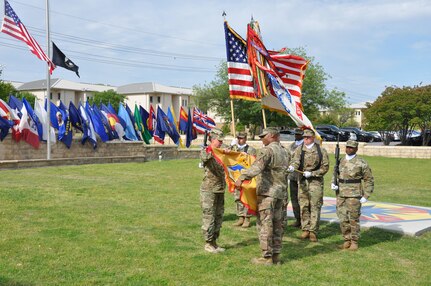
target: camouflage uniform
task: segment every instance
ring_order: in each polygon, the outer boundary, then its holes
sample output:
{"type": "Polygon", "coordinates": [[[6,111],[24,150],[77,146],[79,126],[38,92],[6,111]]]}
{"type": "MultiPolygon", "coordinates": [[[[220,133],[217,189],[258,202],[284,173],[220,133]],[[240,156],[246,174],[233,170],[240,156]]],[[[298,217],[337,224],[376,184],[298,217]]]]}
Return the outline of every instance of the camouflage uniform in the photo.
{"type": "Polygon", "coordinates": [[[353,159],[348,160],[345,158],[341,159],[339,169],[340,170],[338,184],[339,188],[337,196],[337,213],[340,223],[342,235],[345,241],[352,241],[357,242],[360,235],[360,223],[361,207],[360,198],[365,195],[367,198],[372,194],[374,187],[374,179],[370,168],[368,164],[364,159],[360,158],[356,155],[353,159]]]}
{"type": "Polygon", "coordinates": [[[284,229],[283,218],[284,220],[283,203],[287,196],[287,178],[286,169],[290,160],[290,153],[278,142],[272,142],[261,149],[258,157],[255,162],[251,165],[249,169],[243,171],[239,179],[243,181],[257,176],[257,228],[259,236],[260,245],[262,252],[264,258],[269,258],[276,254],[280,254],[282,246],[282,240],[284,229]]]}
{"type": "Polygon", "coordinates": [[[214,158],[212,152],[203,149],[200,153],[200,158],[203,164],[205,174],[200,189],[200,199],[202,211],[202,216],[203,222],[202,227],[204,238],[207,243],[214,242],[219,237],[224,211],[224,196],[226,185],[224,169],[214,158]]]}
{"type": "Polygon", "coordinates": [[[320,160],[319,156],[317,143],[315,143],[309,150],[304,144],[295,150],[292,161],[291,166],[302,171],[311,171],[311,177],[306,178],[300,173],[298,174],[299,184],[299,192],[298,196],[301,214],[301,227],[303,231],[308,231],[317,234],[319,227],[321,208],[323,204],[324,175],[329,171],[329,160],[327,152],[324,148],[319,147],[321,151],[322,157],[319,168],[317,168],[320,160]],[[302,152],[304,152],[303,166],[300,167],[301,155],[302,152]]]}
{"type": "MultiPolygon", "coordinates": [[[[234,192],[234,197],[236,204],[237,216],[240,217],[252,217],[250,216],[252,215],[248,214],[248,210],[240,200],[240,191],[236,188],[234,192]]],[[[233,151],[240,152],[244,152],[250,155],[256,156],[257,153],[255,148],[252,147],[247,144],[244,146],[240,147],[236,144],[229,148],[233,151]]]]}
{"type": "MultiPolygon", "coordinates": [[[[300,207],[298,199],[298,173],[294,172],[289,174],[288,178],[289,180],[290,198],[295,219],[300,222],[300,207]]],[[[295,140],[288,148],[292,157],[293,157],[295,150],[302,145],[297,145],[295,140]]]]}

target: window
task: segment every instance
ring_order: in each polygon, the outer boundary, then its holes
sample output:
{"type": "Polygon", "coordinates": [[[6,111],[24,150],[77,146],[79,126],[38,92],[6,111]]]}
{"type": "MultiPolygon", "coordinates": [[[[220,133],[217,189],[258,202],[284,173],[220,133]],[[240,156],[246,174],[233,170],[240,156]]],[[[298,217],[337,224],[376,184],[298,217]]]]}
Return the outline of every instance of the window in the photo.
{"type": "Polygon", "coordinates": [[[153,96],[150,96],[150,100],[149,98],[151,104],[152,102],[153,104],[153,96]]]}
{"type": "Polygon", "coordinates": [[[181,106],[186,107],[188,106],[188,102],[187,99],[183,99],[181,105],[181,106]]]}
{"type": "Polygon", "coordinates": [[[50,100],[54,99],[52,97],[52,91],[50,94],[50,100]]]}
{"type": "Polygon", "coordinates": [[[61,98],[61,93],[59,91],[58,96],[58,100],[62,99],[61,98]]]}
{"type": "Polygon", "coordinates": [[[355,111],[355,115],[360,116],[361,115],[361,111],[355,111]]]}
{"type": "Polygon", "coordinates": [[[160,103],[161,103],[161,97],[159,95],[157,98],[157,102],[160,103]]]}

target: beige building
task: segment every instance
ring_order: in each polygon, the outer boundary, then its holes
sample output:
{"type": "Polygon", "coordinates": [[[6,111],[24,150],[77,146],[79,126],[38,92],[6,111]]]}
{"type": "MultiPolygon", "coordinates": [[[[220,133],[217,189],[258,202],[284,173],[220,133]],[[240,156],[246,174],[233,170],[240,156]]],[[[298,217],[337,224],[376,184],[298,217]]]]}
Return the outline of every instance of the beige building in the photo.
{"type": "Polygon", "coordinates": [[[361,129],[363,128],[364,114],[364,110],[368,109],[366,105],[371,102],[359,102],[361,103],[357,103],[349,105],[348,108],[352,109],[353,111],[353,120],[358,123],[358,125],[361,129]]]}
{"type": "MultiPolygon", "coordinates": [[[[178,118],[180,106],[188,107],[190,103],[192,95],[192,89],[188,88],[184,88],[167,86],[151,82],[130,84],[117,87],[108,85],[79,83],[61,79],[55,78],[51,80],[51,101],[56,103],[60,100],[67,106],[72,101],[76,106],[80,101],[83,103],[93,96],[95,92],[100,92],[109,90],[113,90],[121,94],[126,96],[126,102],[133,111],[135,103],[140,105],[148,111],[151,103],[156,110],[158,105],[166,112],[171,105],[178,118]]],[[[43,100],[46,98],[46,80],[40,80],[24,83],[14,83],[15,88],[20,91],[27,91],[35,95],[38,99],[43,100]]]]}

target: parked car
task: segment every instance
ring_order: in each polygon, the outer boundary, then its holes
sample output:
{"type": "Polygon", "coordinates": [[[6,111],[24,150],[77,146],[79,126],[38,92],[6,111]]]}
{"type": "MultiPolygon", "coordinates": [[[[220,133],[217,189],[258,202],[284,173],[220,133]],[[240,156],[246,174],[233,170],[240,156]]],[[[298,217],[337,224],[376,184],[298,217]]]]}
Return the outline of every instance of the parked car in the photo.
{"type": "Polygon", "coordinates": [[[368,131],[368,133],[370,133],[374,138],[374,140],[372,141],[376,142],[380,142],[382,141],[382,137],[380,133],[377,131],[368,131]]]}
{"type": "Polygon", "coordinates": [[[322,125],[318,125],[317,124],[316,129],[319,133],[322,132],[335,136],[337,138],[339,135],[339,140],[343,142],[349,140],[349,132],[347,132],[340,130],[337,126],[333,125],[323,124],[322,125]]]}
{"type": "Polygon", "coordinates": [[[364,142],[372,142],[374,138],[373,137],[372,135],[365,132],[356,127],[342,127],[344,128],[340,128],[340,130],[354,133],[356,135],[357,141],[364,142]]]}
{"type": "Polygon", "coordinates": [[[280,131],[280,141],[294,141],[295,139],[294,130],[285,129],[285,130],[280,131]]]}
{"type": "Polygon", "coordinates": [[[317,131],[324,142],[325,141],[337,141],[337,137],[334,136],[334,135],[326,133],[320,130],[317,130],[317,131]]]}

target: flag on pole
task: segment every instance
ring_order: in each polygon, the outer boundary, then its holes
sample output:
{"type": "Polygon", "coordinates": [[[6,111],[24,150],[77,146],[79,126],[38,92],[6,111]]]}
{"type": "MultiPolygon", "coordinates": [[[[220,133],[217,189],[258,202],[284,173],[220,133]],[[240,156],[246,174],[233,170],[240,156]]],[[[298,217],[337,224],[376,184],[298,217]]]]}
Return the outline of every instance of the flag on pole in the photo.
{"type": "Polygon", "coordinates": [[[82,145],[84,145],[87,140],[92,144],[94,150],[95,149],[97,148],[97,141],[96,134],[93,123],[90,116],[87,112],[81,102],[79,104],[79,108],[78,110],[81,118],[81,122],[83,130],[83,136],[81,140],[82,145]]]}
{"type": "Polygon", "coordinates": [[[56,43],[52,42],[53,47],[53,51],[52,62],[56,65],[75,72],[78,77],[80,77],[78,72],[79,68],[77,65],[76,65],[67,57],[65,55],[55,44],[56,43]]]}
{"type": "Polygon", "coordinates": [[[7,0],[5,0],[5,13],[2,24],[1,31],[2,32],[11,36],[26,43],[32,53],[37,56],[41,60],[46,61],[49,67],[49,70],[51,74],[55,67],[54,63],[47,57],[45,53],[37,42],[29,33],[26,28],[12,8],[7,0]]]}
{"type": "Polygon", "coordinates": [[[181,147],[185,147],[184,146],[178,131],[178,126],[177,122],[175,118],[175,114],[171,106],[168,109],[167,116],[169,120],[170,125],[172,134],[172,136],[170,135],[170,137],[174,140],[175,144],[180,145],[181,147]],[[174,139],[175,138],[177,138],[178,138],[176,142],[174,139]],[[172,137],[173,136],[174,137],[173,139],[172,137]]]}
{"type": "Polygon", "coordinates": [[[23,101],[23,106],[21,110],[21,112],[22,116],[20,121],[19,128],[21,134],[21,138],[26,142],[32,146],[37,149],[39,148],[40,144],[39,136],[36,123],[34,120],[34,116],[32,108],[31,108],[29,103],[24,98],[23,101]]]}
{"type": "Polygon", "coordinates": [[[50,125],[52,124],[47,124],[49,119],[48,115],[46,111],[42,106],[42,105],[38,99],[36,99],[34,105],[34,112],[35,114],[38,118],[42,126],[42,140],[47,142],[48,138],[48,132],[50,132],[49,134],[50,142],[55,143],[56,143],[55,133],[54,128],[50,125]],[[48,130],[47,126],[48,127],[50,128],[48,130]]]}
{"type": "Polygon", "coordinates": [[[206,122],[206,115],[196,107],[195,107],[193,111],[193,122],[194,126],[199,134],[203,134],[208,130],[209,130],[208,126],[206,122]]]}
{"type": "MultiPolygon", "coordinates": [[[[228,185],[229,192],[233,193],[235,189],[235,185],[234,184],[241,174],[241,170],[248,169],[255,160],[255,156],[250,155],[243,152],[231,152],[228,154],[224,154],[222,149],[214,148],[213,151],[214,157],[223,167],[225,174],[225,179],[228,185]]],[[[248,212],[252,214],[256,214],[257,208],[256,182],[256,178],[252,178],[251,180],[245,181],[243,183],[240,190],[240,199],[243,204],[248,208],[248,212]]]]}
{"type": "Polygon", "coordinates": [[[259,99],[256,95],[254,88],[253,79],[247,57],[247,44],[245,40],[230,27],[226,20],[224,23],[225,32],[226,48],[227,59],[228,75],[229,92],[232,99],[240,99],[258,101],[259,99]]]}
{"type": "Polygon", "coordinates": [[[73,135],[72,126],[69,114],[65,105],[60,101],[59,107],[58,108],[58,112],[60,113],[56,113],[57,120],[58,124],[58,140],[62,142],[66,145],[66,147],[70,149],[72,143],[73,135]]]}
{"type": "Polygon", "coordinates": [[[187,128],[188,116],[186,110],[181,106],[180,110],[179,123],[179,130],[184,132],[185,133],[187,132],[187,128]]]}
{"type": "Polygon", "coordinates": [[[186,132],[185,130],[186,136],[186,146],[188,149],[191,145],[191,141],[197,138],[197,133],[195,128],[193,124],[193,118],[189,107],[188,112],[187,123],[186,128],[186,132]]]}
{"type": "Polygon", "coordinates": [[[136,136],[135,128],[134,127],[130,117],[126,109],[120,101],[119,106],[118,117],[122,119],[125,123],[126,125],[125,132],[125,136],[127,140],[136,141],[138,141],[138,138],[136,136]]]}
{"type": "Polygon", "coordinates": [[[153,137],[149,131],[148,128],[147,124],[149,116],[149,113],[141,106],[139,106],[139,111],[141,115],[142,120],[141,120],[144,130],[142,136],[143,134],[143,140],[144,140],[146,144],[150,144],[150,141],[153,137]]]}

